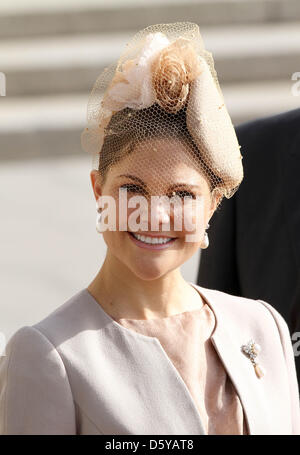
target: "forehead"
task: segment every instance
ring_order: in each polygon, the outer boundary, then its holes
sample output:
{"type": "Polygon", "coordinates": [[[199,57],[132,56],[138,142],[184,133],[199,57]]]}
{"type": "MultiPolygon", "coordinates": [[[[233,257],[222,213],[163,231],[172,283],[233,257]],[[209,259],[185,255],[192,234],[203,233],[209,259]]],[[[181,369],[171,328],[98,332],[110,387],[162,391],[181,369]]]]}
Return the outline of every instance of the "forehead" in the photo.
{"type": "Polygon", "coordinates": [[[207,180],[205,179],[200,167],[188,146],[179,140],[171,139],[153,139],[141,142],[137,145],[134,150],[122,159],[111,168],[110,177],[114,179],[119,175],[124,173],[134,175],[142,180],[146,183],[150,183],[157,185],[174,184],[178,182],[184,183],[192,185],[208,186],[207,180]]]}

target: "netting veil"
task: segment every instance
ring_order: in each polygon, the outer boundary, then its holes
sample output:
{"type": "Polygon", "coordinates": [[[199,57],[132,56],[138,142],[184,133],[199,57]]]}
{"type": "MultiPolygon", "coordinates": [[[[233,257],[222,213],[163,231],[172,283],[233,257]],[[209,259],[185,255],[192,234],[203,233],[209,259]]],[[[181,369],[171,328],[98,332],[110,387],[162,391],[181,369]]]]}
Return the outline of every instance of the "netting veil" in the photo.
{"type": "Polygon", "coordinates": [[[174,168],[174,160],[180,160],[180,155],[172,152],[176,140],[184,145],[185,151],[184,163],[193,165],[206,177],[212,192],[217,191],[223,196],[230,198],[238,188],[243,178],[242,156],[233,125],[225,105],[215,69],[212,54],[206,50],[197,24],[186,22],[159,24],[147,27],[136,34],[127,44],[118,61],[105,69],[96,80],[88,100],[87,115],[87,125],[81,136],[82,148],[92,155],[92,167],[99,170],[104,179],[111,169],[124,158],[137,170],[144,170],[152,161],[143,161],[145,154],[134,153],[138,145],[147,145],[148,154],[153,157],[153,169],[155,173],[152,190],[157,194],[163,191],[164,180],[168,171],[174,168]],[[158,146],[164,147],[164,158],[159,166],[159,159],[156,155],[158,146]]]}

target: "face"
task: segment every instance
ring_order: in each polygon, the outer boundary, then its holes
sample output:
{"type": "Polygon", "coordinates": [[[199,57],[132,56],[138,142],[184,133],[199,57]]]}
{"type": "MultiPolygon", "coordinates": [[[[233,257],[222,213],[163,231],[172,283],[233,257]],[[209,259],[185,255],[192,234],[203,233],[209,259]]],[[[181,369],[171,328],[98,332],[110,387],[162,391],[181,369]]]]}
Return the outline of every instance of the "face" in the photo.
{"type": "Polygon", "coordinates": [[[108,248],[108,252],[140,278],[146,280],[157,279],[179,267],[197,251],[201,243],[206,226],[218,203],[212,199],[208,182],[192,157],[187,146],[179,140],[154,139],[140,143],[133,151],[110,168],[102,185],[96,170],[91,171],[91,180],[96,201],[108,201],[102,215],[115,221],[111,225],[111,230],[104,230],[103,236],[108,248]],[[167,204],[173,199],[177,204],[167,204]],[[108,208],[109,201],[115,202],[108,208]],[[119,210],[121,201],[123,209],[119,210]]]}

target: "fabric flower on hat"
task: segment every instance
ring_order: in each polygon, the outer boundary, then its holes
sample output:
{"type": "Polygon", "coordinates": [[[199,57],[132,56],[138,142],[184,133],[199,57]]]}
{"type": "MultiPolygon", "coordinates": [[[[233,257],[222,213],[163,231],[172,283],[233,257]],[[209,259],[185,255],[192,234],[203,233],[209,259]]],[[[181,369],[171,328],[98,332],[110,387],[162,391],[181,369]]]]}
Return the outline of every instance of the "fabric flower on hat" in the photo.
{"type": "Polygon", "coordinates": [[[198,56],[188,39],[180,38],[161,51],[152,66],[152,78],[153,84],[156,94],[157,103],[168,112],[175,113],[183,107],[187,98],[189,90],[189,85],[201,72],[198,56]]]}
{"type": "Polygon", "coordinates": [[[102,105],[104,109],[112,111],[118,111],[124,108],[141,109],[149,107],[155,102],[155,93],[152,84],[152,79],[151,66],[158,53],[170,43],[167,37],[161,32],[149,34],[145,39],[145,43],[140,52],[135,59],[125,61],[121,66],[121,70],[117,69],[116,73],[105,95],[102,105]]]}

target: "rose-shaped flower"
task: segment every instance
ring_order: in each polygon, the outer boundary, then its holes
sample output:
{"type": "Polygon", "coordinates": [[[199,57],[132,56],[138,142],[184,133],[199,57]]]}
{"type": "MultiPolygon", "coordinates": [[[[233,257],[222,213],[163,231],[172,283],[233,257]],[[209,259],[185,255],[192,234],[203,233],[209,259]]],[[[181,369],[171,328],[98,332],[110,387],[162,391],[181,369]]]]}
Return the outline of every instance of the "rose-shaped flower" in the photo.
{"type": "Polygon", "coordinates": [[[152,65],[152,83],[156,93],[156,101],[162,108],[171,113],[175,113],[183,107],[187,98],[189,90],[189,85],[201,72],[200,62],[194,49],[188,39],[180,38],[162,50],[152,65]]]}

